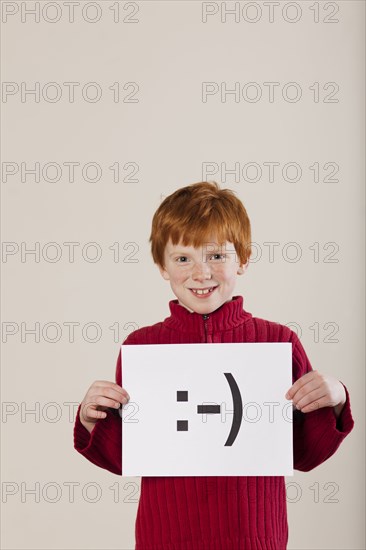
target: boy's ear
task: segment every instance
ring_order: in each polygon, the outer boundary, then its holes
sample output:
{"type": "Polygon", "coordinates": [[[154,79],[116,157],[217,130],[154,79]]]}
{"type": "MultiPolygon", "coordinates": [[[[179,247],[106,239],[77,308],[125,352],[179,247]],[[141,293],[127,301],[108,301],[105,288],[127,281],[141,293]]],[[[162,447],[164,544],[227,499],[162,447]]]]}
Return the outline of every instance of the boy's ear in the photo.
{"type": "Polygon", "coordinates": [[[246,263],[247,264],[240,264],[240,265],[237,271],[237,274],[241,275],[244,274],[244,273],[249,266],[249,258],[246,263]]]}
{"type": "Polygon", "coordinates": [[[170,280],[170,279],[168,272],[164,269],[166,268],[164,268],[159,265],[159,270],[162,276],[165,280],[170,280]]]}

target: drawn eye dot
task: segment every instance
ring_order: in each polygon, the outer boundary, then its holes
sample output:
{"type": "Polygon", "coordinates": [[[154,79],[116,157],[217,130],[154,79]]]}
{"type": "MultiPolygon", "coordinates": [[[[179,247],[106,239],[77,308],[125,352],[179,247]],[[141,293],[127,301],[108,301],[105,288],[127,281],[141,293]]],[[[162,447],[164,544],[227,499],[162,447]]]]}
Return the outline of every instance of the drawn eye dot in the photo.
{"type": "Polygon", "coordinates": [[[180,402],[187,402],[188,400],[188,391],[177,391],[177,401],[180,402]]]}
{"type": "Polygon", "coordinates": [[[188,431],[188,420],[177,420],[177,431],[188,431]]]}

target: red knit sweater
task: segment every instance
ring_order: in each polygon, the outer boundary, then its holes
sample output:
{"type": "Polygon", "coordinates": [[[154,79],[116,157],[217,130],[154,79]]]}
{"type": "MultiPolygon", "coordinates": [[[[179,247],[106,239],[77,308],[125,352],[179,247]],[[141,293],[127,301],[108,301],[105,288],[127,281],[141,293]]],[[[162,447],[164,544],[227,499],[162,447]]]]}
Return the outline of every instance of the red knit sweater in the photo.
{"type": "MultiPolygon", "coordinates": [[[[136,550],[285,550],[288,538],[285,480],[283,476],[247,477],[233,477],[142,477],[140,496],[135,528],[136,550]]],[[[123,344],[212,343],[245,342],[292,342],[293,382],[312,368],[304,350],[296,334],[284,325],[254,317],[243,309],[243,296],[234,296],[232,300],[207,316],[189,311],[175,300],[169,302],[171,315],[162,322],[136,330],[127,337],[123,344]]],[[[293,420],[294,456],[294,468],[303,471],[310,471],[333,455],[354,424],[350,407],[349,395],[346,388],[347,399],[340,416],[336,419],[333,408],[326,407],[308,413],[294,412],[293,420]]],[[[74,445],[76,450],[93,463],[121,476],[121,419],[117,411],[110,409],[105,419],[99,420],[90,435],[80,421],[79,406],[74,429],[74,445]]],[[[116,382],[122,386],[121,355],[119,351],[116,369],[116,382]]]]}

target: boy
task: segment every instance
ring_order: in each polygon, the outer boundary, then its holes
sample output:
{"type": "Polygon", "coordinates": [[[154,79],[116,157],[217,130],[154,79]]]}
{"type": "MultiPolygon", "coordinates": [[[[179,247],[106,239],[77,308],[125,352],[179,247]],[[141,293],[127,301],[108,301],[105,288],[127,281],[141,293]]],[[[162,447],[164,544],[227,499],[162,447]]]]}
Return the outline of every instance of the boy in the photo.
{"type": "MultiPolygon", "coordinates": [[[[310,471],[333,455],[354,424],[351,412],[348,392],[345,386],[335,378],[313,370],[297,335],[286,326],[258,318],[243,309],[243,296],[233,296],[237,275],[244,274],[249,262],[251,235],[250,222],[243,204],[230,189],[220,189],[216,182],[201,182],[177,190],[163,201],[153,217],[150,240],[152,255],[164,279],[168,280],[177,299],[169,302],[171,315],[162,322],[135,330],[122,344],[211,343],[234,342],[292,342],[293,385],[284,397],[293,400],[294,469],[310,471]]],[[[285,550],[288,538],[285,480],[283,476],[245,477],[143,477],[135,528],[136,550],[285,550]]],[[[78,410],[74,431],[75,449],[93,463],[121,476],[121,419],[117,409],[130,399],[122,384],[121,352],[119,352],[116,369],[116,383],[98,380],[92,384],[78,410]]]]}

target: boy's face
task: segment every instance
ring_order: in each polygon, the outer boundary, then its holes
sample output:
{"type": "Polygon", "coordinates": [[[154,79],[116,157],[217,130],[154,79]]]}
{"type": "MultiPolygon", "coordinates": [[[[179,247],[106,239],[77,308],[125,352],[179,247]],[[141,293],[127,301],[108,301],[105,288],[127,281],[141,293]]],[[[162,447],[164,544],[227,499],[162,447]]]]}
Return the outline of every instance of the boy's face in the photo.
{"type": "Polygon", "coordinates": [[[190,246],[186,247],[180,244],[174,246],[169,239],[164,252],[164,269],[158,267],[165,280],[169,280],[173,292],[178,299],[179,304],[185,307],[190,311],[205,314],[213,312],[226,302],[231,301],[237,277],[245,272],[245,267],[240,264],[233,243],[227,242],[220,247],[214,238],[198,248],[190,246]],[[194,293],[192,289],[196,290],[203,289],[210,289],[214,287],[213,291],[203,294],[194,293]]]}

